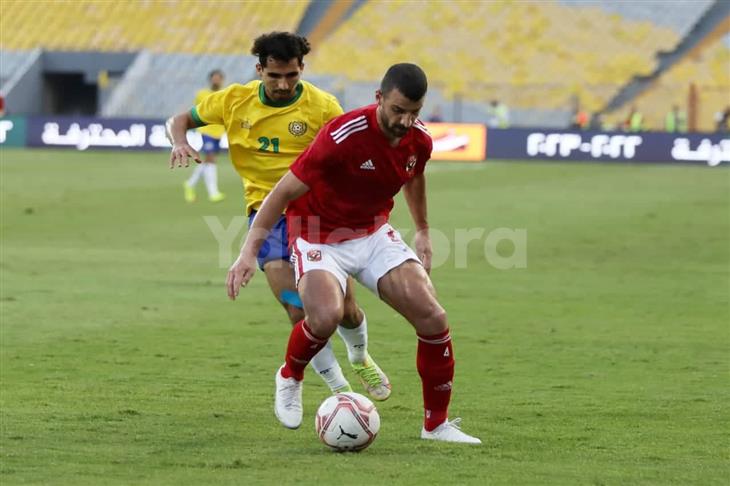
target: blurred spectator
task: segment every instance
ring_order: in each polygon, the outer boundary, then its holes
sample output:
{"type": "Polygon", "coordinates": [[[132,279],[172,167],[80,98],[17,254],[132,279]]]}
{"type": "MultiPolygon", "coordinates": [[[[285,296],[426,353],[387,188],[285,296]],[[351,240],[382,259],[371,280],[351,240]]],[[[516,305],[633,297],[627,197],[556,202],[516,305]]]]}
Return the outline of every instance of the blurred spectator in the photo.
{"type": "Polygon", "coordinates": [[[716,113],[715,118],[716,128],[716,132],[724,132],[722,133],[730,132],[730,105],[724,111],[716,113]]]}
{"type": "MultiPolygon", "coordinates": [[[[219,192],[216,162],[216,158],[220,151],[220,141],[225,132],[225,126],[212,124],[200,127],[196,130],[201,134],[203,143],[200,153],[204,156],[204,162],[197,164],[190,178],[183,184],[185,201],[192,204],[196,199],[195,187],[202,175],[208,194],[208,199],[212,202],[222,202],[225,198],[225,194],[219,192]]],[[[194,106],[201,104],[207,97],[223,88],[225,76],[222,70],[216,69],[208,74],[209,87],[201,89],[196,94],[194,106]]]]}
{"type": "Polygon", "coordinates": [[[571,128],[577,130],[582,130],[586,129],[589,123],[589,116],[587,112],[577,107],[574,112],[571,124],[571,128]]]}
{"type": "Polygon", "coordinates": [[[591,118],[589,125],[589,130],[600,131],[604,130],[603,122],[602,117],[600,112],[594,112],[591,118]]]}
{"type": "Polygon", "coordinates": [[[441,110],[440,106],[436,105],[431,113],[431,114],[427,120],[429,122],[435,123],[439,123],[443,122],[443,118],[441,114],[441,110]]]}
{"type": "Polygon", "coordinates": [[[671,111],[667,113],[665,120],[665,129],[667,132],[674,133],[680,132],[683,133],[687,131],[687,117],[685,112],[681,110],[678,105],[673,105],[671,111]]]}
{"type": "Polygon", "coordinates": [[[492,128],[505,128],[509,127],[509,111],[506,105],[495,99],[491,101],[487,111],[487,125],[492,128]]]}
{"type": "Polygon", "coordinates": [[[639,132],[644,130],[643,121],[643,116],[638,110],[636,106],[632,106],[629,114],[627,118],[624,123],[624,130],[632,132],[639,132]]]}

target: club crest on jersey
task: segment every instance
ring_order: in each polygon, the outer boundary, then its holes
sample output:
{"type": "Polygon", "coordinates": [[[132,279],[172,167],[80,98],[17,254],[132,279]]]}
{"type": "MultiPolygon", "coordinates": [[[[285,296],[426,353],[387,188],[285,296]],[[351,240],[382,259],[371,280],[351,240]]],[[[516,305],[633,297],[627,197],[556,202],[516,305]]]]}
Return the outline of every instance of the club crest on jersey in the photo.
{"type": "Polygon", "coordinates": [[[322,256],[320,250],[309,250],[307,253],[307,257],[308,261],[313,262],[317,262],[321,261],[322,256]]]}
{"type": "Polygon", "coordinates": [[[408,172],[412,172],[414,169],[417,162],[417,156],[415,155],[410,155],[407,161],[406,168],[407,173],[408,172]]]}
{"type": "Polygon", "coordinates": [[[250,129],[252,128],[252,124],[251,123],[248,119],[245,119],[241,121],[241,128],[244,129],[250,129]]]}
{"type": "Polygon", "coordinates": [[[400,240],[397,234],[394,229],[390,229],[386,234],[392,242],[399,242],[400,240]]]}
{"type": "Polygon", "coordinates": [[[307,124],[303,121],[293,121],[288,124],[288,129],[291,134],[295,136],[300,136],[307,132],[307,124]]]}

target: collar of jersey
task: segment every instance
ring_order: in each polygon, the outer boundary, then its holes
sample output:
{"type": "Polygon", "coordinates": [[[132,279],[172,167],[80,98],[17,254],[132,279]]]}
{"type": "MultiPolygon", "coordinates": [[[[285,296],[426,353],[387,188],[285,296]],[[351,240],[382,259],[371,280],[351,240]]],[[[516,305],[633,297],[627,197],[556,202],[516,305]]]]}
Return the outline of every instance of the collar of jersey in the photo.
{"type": "Polygon", "coordinates": [[[303,85],[301,82],[297,84],[296,89],[296,93],[294,97],[290,100],[284,101],[275,101],[268,98],[265,93],[264,83],[262,81],[259,86],[259,96],[260,100],[264,105],[274,107],[284,107],[289,106],[293,104],[298,101],[301,96],[303,92],[303,85]]]}

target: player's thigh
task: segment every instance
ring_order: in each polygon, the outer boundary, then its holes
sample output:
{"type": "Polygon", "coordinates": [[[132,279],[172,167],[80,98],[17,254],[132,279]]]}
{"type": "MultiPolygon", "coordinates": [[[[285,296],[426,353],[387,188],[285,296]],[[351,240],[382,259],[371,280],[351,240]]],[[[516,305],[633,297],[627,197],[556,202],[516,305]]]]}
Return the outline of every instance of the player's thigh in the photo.
{"type": "Polygon", "coordinates": [[[304,311],[282,300],[282,293],[285,291],[296,292],[295,278],[293,269],[287,260],[273,260],[264,264],[264,273],[270,288],[275,297],[284,307],[292,323],[295,323],[304,318],[304,311]]]}
{"type": "Polygon", "coordinates": [[[298,285],[299,294],[303,303],[307,322],[311,330],[319,337],[327,338],[335,331],[337,326],[342,320],[344,312],[344,296],[341,283],[333,274],[325,270],[317,269],[308,271],[301,276],[298,285]]]}
{"type": "Polygon", "coordinates": [[[415,328],[419,334],[432,335],[447,330],[446,314],[436,297],[436,292],[428,275],[420,263],[409,259],[386,273],[378,282],[378,289],[381,299],[406,318],[415,328]]]}

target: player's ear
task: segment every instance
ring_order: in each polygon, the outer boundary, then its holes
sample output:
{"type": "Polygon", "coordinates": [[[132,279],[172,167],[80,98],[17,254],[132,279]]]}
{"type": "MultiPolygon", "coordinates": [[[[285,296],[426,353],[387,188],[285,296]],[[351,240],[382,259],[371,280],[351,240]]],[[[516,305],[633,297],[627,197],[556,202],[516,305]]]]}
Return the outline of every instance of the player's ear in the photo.
{"type": "Polygon", "coordinates": [[[381,100],[383,99],[382,91],[379,89],[377,89],[375,93],[376,97],[376,102],[377,100],[378,104],[381,104],[381,100]]]}
{"type": "Polygon", "coordinates": [[[259,76],[259,77],[263,77],[263,68],[261,64],[259,63],[257,63],[256,66],[256,71],[259,76]]]}

